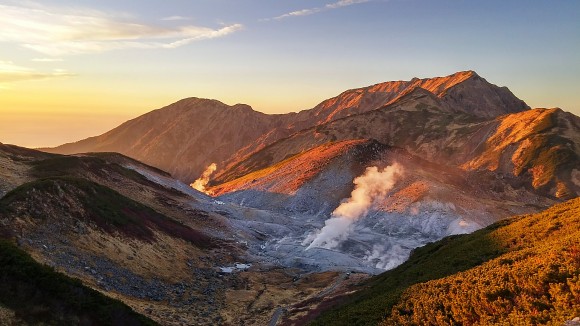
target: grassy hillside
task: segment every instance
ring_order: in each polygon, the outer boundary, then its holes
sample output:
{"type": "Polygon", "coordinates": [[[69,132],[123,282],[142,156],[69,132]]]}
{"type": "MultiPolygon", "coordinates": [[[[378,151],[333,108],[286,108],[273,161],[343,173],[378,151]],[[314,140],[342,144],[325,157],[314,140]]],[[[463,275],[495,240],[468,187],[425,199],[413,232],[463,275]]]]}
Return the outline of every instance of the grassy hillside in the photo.
{"type": "Polygon", "coordinates": [[[113,234],[118,232],[130,238],[135,238],[147,241],[154,241],[154,229],[161,231],[174,237],[181,238],[199,247],[205,248],[213,246],[212,239],[198,231],[169,218],[138,202],[132,200],[109,188],[87,180],[73,177],[53,177],[30,182],[22,185],[13,190],[0,199],[0,215],[17,216],[24,214],[31,216],[38,220],[43,220],[50,216],[59,218],[66,216],[84,220],[89,219],[102,229],[113,234]]]}
{"type": "Polygon", "coordinates": [[[382,274],[369,281],[362,290],[339,307],[322,315],[314,325],[412,325],[477,325],[498,324],[513,325],[562,324],[564,320],[580,315],[580,197],[564,203],[557,205],[541,213],[515,217],[495,224],[469,235],[449,237],[416,250],[407,262],[395,269],[382,274]]]}
{"type": "Polygon", "coordinates": [[[153,321],[137,314],[121,302],[104,296],[96,291],[83,286],[80,281],[72,279],[56,272],[50,268],[36,262],[27,254],[8,241],[0,240],[0,305],[14,311],[17,319],[31,324],[54,325],[156,325],[153,321]]]}

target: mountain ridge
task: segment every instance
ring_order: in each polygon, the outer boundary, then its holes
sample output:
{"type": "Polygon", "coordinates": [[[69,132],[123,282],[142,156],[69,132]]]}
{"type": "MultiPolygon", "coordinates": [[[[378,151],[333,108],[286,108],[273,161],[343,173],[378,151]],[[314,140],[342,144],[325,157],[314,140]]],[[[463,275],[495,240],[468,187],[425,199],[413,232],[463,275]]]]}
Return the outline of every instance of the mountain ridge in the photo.
{"type": "Polygon", "coordinates": [[[434,92],[444,103],[445,110],[463,112],[471,110],[473,115],[495,116],[500,113],[519,112],[529,107],[507,90],[489,83],[472,71],[457,72],[449,76],[382,83],[346,91],[333,98],[323,101],[312,109],[292,113],[271,115],[259,112],[244,104],[228,105],[216,100],[186,98],[128,121],[101,135],[43,150],[56,153],[67,154],[83,152],[116,151],[167,171],[179,179],[190,183],[211,163],[218,163],[218,172],[270,144],[301,130],[355,114],[374,110],[397,101],[408,93],[422,86],[434,92]],[[470,94],[469,88],[476,87],[484,100],[470,94]],[[458,104],[456,97],[469,104],[464,107],[458,104]],[[462,87],[466,82],[474,85],[462,87]]]}

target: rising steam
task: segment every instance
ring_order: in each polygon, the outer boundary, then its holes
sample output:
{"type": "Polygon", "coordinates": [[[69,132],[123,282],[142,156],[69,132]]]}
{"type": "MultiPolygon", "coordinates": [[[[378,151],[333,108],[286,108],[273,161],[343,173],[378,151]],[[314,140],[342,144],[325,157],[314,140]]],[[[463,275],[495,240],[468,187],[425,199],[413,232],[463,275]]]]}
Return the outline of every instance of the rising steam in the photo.
{"type": "Polygon", "coordinates": [[[192,183],[189,185],[193,188],[201,192],[203,192],[207,194],[210,194],[210,192],[206,190],[206,185],[209,183],[210,177],[217,168],[217,167],[216,163],[211,163],[205,170],[200,177],[192,183]]]}
{"type": "Polygon", "coordinates": [[[325,226],[316,234],[309,237],[304,240],[303,245],[310,243],[306,250],[315,247],[319,247],[329,249],[335,248],[342,241],[346,239],[352,228],[353,223],[362,217],[366,215],[374,202],[379,199],[384,198],[393,187],[398,177],[402,175],[404,169],[397,163],[385,168],[381,171],[376,166],[367,168],[364,174],[354,179],[355,188],[352,192],[350,198],[334,210],[331,218],[325,221],[325,226]]]}

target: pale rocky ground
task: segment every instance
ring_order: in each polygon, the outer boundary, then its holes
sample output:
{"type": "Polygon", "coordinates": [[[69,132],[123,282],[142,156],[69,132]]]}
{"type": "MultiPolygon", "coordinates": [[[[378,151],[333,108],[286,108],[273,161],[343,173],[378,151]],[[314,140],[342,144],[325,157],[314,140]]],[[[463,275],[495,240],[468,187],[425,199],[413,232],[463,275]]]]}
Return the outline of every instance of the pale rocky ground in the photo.
{"type": "Polygon", "coordinates": [[[434,165],[426,166],[403,151],[375,148],[377,159],[366,162],[358,162],[356,155],[345,154],[324,163],[324,170],[294,191],[280,191],[288,181],[284,178],[270,180],[265,184],[259,179],[252,182],[260,186],[263,190],[245,189],[224,194],[217,198],[223,205],[218,209],[229,217],[235,229],[244,230],[239,236],[238,240],[248,245],[249,252],[264,261],[279,265],[313,271],[356,271],[374,274],[393,268],[406,260],[413,249],[452,234],[470,233],[505,217],[534,211],[539,207],[546,207],[556,202],[521,188],[515,190],[507,183],[496,181],[503,185],[495,190],[481,189],[479,184],[498,177],[487,173],[467,173],[458,169],[434,165]],[[353,179],[362,173],[361,166],[388,166],[396,162],[404,166],[404,173],[386,196],[375,201],[367,214],[355,223],[346,240],[332,250],[321,248],[306,249],[309,243],[303,243],[309,236],[322,228],[340,202],[349,197],[353,187],[353,179]],[[269,189],[279,189],[270,193],[269,189]]]}

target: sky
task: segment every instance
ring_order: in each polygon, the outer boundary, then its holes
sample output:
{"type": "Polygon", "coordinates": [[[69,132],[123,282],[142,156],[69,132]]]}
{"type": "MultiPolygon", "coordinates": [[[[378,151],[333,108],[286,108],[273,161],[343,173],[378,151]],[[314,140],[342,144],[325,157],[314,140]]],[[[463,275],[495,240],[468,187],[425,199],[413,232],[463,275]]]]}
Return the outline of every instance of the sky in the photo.
{"type": "Polygon", "coordinates": [[[558,107],[580,116],[580,0],[485,0],[191,0],[74,0],[13,1],[0,0],[0,142],[29,147],[53,146],[101,134],[127,120],[187,97],[213,98],[228,104],[245,103],[264,113],[282,113],[307,109],[346,90],[386,81],[443,76],[464,70],[473,70],[490,82],[507,88],[532,107],[558,107]]]}

